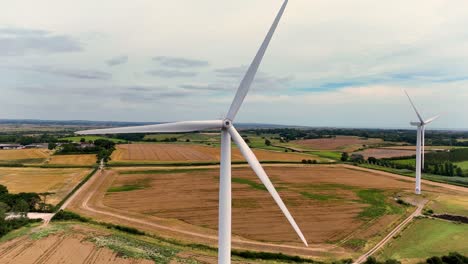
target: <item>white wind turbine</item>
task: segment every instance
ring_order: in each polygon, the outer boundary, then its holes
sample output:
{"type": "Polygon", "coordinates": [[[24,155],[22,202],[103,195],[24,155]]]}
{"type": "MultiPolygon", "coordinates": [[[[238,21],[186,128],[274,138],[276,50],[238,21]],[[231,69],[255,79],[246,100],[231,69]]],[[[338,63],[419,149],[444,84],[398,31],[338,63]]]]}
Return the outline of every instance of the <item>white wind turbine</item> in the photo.
{"type": "Polygon", "coordinates": [[[425,136],[425,126],[437,119],[441,115],[437,115],[424,121],[423,117],[419,113],[412,100],[406,90],[404,91],[408,98],[420,122],[410,122],[410,124],[417,127],[417,131],[416,154],[416,179],[415,194],[421,194],[421,168],[424,168],[425,136]]]}
{"type": "Polygon", "coordinates": [[[250,166],[267,189],[289,222],[304,244],[308,246],[307,242],[301,231],[271,182],[258,160],[233,125],[233,121],[247,94],[269,43],[284,11],[289,0],[285,0],[280,9],[272,25],[240,84],[236,94],[225,119],[221,120],[195,121],[189,121],[141,126],[78,131],[77,134],[108,134],[131,133],[157,133],[186,132],[199,131],[209,129],[221,129],[221,135],[220,180],[219,197],[219,233],[218,263],[230,263],[231,249],[231,142],[231,138],[238,147],[250,166]]]}

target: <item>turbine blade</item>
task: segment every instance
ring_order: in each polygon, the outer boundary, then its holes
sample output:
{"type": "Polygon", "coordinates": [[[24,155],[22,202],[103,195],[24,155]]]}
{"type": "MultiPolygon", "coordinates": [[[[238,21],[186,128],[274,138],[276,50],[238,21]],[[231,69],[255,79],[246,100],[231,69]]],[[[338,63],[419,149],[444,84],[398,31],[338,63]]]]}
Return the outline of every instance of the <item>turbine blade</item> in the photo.
{"type": "Polygon", "coordinates": [[[227,118],[232,121],[235,117],[247,94],[253,81],[259,66],[271,39],[279,22],[289,0],[285,0],[278,13],[272,25],[258,51],[240,84],[236,94],[228,112],[227,118]]]}
{"type": "Polygon", "coordinates": [[[411,98],[407,92],[406,90],[403,90],[407,96],[411,104],[417,115],[419,120],[420,120],[421,123],[424,123],[424,121],[420,114],[419,113],[413,102],[411,98]]]}
{"type": "Polygon", "coordinates": [[[424,124],[428,124],[434,121],[440,117],[440,114],[435,116],[431,118],[430,118],[424,122],[424,124]]]}
{"type": "Polygon", "coordinates": [[[249,164],[273,198],[289,222],[304,244],[308,247],[308,244],[305,238],[300,229],[276,190],[268,177],[266,173],[252,151],[245,142],[235,128],[231,126],[228,131],[234,141],[249,164]]]}
{"type": "Polygon", "coordinates": [[[222,120],[210,120],[206,121],[190,121],[170,123],[151,125],[139,126],[125,127],[102,129],[87,130],[75,132],[77,134],[83,135],[106,134],[113,134],[136,133],[157,133],[180,132],[187,132],[198,131],[208,129],[213,129],[218,128],[219,130],[222,126],[222,120]]]}

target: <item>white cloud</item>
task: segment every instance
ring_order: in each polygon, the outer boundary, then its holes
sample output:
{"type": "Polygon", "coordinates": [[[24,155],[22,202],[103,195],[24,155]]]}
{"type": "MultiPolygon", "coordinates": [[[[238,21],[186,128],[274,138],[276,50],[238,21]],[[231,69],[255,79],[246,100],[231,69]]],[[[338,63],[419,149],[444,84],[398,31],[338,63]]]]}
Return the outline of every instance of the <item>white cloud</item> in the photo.
{"type": "MultiPolygon", "coordinates": [[[[282,1],[246,0],[228,2],[176,0],[163,2],[145,1],[80,1],[72,4],[58,0],[52,0],[46,5],[38,1],[18,0],[0,3],[0,10],[9,10],[0,16],[0,39],[7,39],[8,49],[3,49],[2,65],[20,68],[42,65],[42,70],[28,71],[0,68],[0,92],[11,97],[22,96],[23,107],[7,106],[4,99],[0,99],[2,113],[16,117],[33,118],[90,119],[160,121],[217,117],[228,108],[245,68],[236,66],[250,63],[282,1]],[[61,109],[56,103],[63,99],[61,93],[50,92],[49,100],[38,102],[32,89],[26,96],[19,87],[53,87],[67,91],[85,86],[106,89],[105,97],[98,100],[105,111],[93,111],[86,107],[97,100],[86,96],[61,109]],[[121,87],[160,87],[155,90],[125,90],[121,87]],[[108,67],[102,62],[119,63],[118,67],[108,67]],[[21,44],[8,44],[13,37],[21,44]],[[54,52],[58,50],[73,50],[81,52],[54,52]],[[167,106],[176,103],[181,106],[176,109],[167,106]],[[218,70],[231,68],[229,74],[218,70]],[[41,37],[39,42],[26,40],[41,37]],[[76,82],[70,82],[73,75],[76,82]]],[[[366,126],[405,126],[412,113],[400,88],[406,88],[428,115],[439,111],[448,113],[433,127],[468,127],[466,99],[468,92],[468,21],[466,1],[380,1],[296,0],[290,2],[268,50],[252,89],[239,116],[239,121],[321,125],[366,126]]]]}

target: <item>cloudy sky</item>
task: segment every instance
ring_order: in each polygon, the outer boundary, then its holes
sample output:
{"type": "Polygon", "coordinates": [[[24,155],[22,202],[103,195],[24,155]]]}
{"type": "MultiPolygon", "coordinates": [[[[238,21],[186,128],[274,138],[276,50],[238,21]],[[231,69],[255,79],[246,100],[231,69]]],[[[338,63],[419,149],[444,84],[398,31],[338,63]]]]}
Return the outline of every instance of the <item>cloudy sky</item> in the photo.
{"type": "MultiPolygon", "coordinates": [[[[71,119],[131,121],[166,121],[222,118],[227,111],[241,78],[256,52],[281,4],[281,0],[254,0],[222,1],[210,0],[132,1],[50,0],[46,1],[0,0],[0,118],[71,119]]],[[[409,127],[408,122],[417,119],[401,89],[407,89],[426,119],[439,112],[444,115],[431,126],[437,128],[468,128],[468,1],[369,1],[291,0],[267,52],[251,90],[236,121],[299,125],[359,127],[409,127]]]]}

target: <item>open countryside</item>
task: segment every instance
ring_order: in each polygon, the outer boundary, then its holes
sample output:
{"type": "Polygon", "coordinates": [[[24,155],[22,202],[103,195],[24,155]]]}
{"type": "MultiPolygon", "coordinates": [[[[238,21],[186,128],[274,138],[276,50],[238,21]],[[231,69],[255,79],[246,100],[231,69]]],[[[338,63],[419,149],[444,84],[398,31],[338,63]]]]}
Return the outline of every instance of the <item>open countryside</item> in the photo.
{"type": "Polygon", "coordinates": [[[468,73],[467,2],[461,1],[270,1],[262,0],[228,1],[98,1],[82,0],[70,4],[59,1],[45,5],[40,1],[0,1],[0,9],[9,11],[0,17],[0,165],[0,264],[91,264],[110,263],[133,264],[276,264],[299,263],[322,264],[468,264],[468,73]]]}

